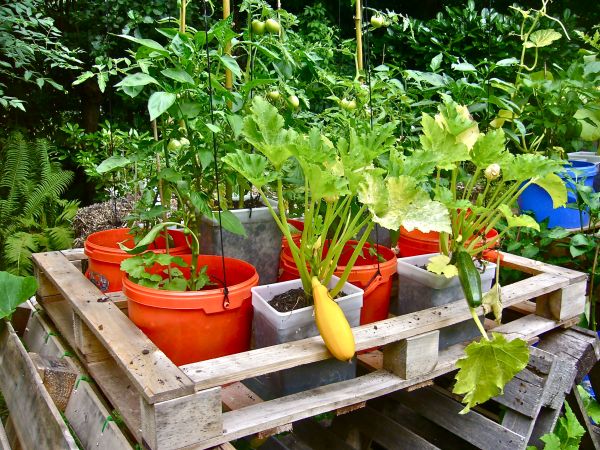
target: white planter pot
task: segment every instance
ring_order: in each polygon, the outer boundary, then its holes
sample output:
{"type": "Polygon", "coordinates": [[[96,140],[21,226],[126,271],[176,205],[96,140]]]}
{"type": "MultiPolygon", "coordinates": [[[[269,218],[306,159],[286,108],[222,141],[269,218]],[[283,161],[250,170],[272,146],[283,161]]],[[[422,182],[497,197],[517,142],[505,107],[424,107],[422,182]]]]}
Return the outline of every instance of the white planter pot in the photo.
{"type": "MultiPolygon", "coordinates": [[[[404,315],[433,307],[440,306],[456,301],[464,301],[464,295],[458,277],[448,278],[430,272],[420,266],[426,266],[432,256],[438,255],[435,253],[402,258],[398,258],[397,267],[399,278],[398,297],[391,300],[390,313],[397,315],[404,315]]],[[[440,332],[440,349],[478,336],[479,332],[474,322],[470,320],[443,328],[440,332]]],[[[487,263],[481,275],[482,290],[484,293],[490,290],[495,278],[496,264],[487,263]]]]}
{"type": "MultiPolygon", "coordinates": [[[[254,348],[260,348],[302,339],[318,335],[318,331],[314,319],[314,311],[312,306],[282,313],[270,306],[268,302],[277,295],[293,289],[303,288],[299,279],[252,288],[252,303],[254,308],[253,331],[254,348]]],[[[273,398],[291,394],[335,382],[353,378],[356,372],[356,362],[350,363],[330,359],[276,372],[250,380],[248,384],[254,389],[258,390],[258,394],[267,398],[273,398]]],[[[363,290],[347,283],[342,290],[346,295],[335,300],[342,309],[351,327],[358,326],[360,322],[360,314],[363,301],[363,290]]],[[[334,276],[329,285],[330,290],[337,283],[338,278],[334,276]]]]}

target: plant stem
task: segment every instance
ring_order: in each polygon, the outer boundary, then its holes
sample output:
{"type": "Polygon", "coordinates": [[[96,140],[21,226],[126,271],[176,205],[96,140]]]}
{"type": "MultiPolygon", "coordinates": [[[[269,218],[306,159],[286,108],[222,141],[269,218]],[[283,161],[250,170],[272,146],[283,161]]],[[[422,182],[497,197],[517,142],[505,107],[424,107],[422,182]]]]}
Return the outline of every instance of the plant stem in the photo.
{"type": "Polygon", "coordinates": [[[594,290],[595,286],[594,284],[596,271],[600,249],[600,242],[597,242],[592,268],[590,284],[590,323],[592,331],[596,331],[596,319],[595,315],[596,305],[595,293],[594,290]]]}
{"type": "Polygon", "coordinates": [[[489,338],[478,316],[475,308],[469,308],[469,310],[473,319],[479,330],[485,340],[489,341],[489,338]]]}

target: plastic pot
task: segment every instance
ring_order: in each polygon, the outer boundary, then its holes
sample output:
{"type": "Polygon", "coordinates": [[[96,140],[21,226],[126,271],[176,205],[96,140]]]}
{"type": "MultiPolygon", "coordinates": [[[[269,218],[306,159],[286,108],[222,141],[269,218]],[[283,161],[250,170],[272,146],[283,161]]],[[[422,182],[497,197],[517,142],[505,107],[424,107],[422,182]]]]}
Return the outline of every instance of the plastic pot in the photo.
{"type": "MultiPolygon", "coordinates": [[[[398,243],[400,257],[408,257],[436,253],[440,253],[439,242],[439,232],[434,232],[424,233],[416,229],[408,231],[401,226],[399,239],[398,243]]],[[[497,230],[493,229],[486,234],[486,240],[490,240],[495,239],[498,235],[497,230]]]]}
{"type": "MultiPolygon", "coordinates": [[[[118,228],[97,232],[89,235],[84,244],[84,252],[88,257],[88,268],[85,276],[103,292],[113,292],[120,291],[122,287],[122,273],[119,267],[122,261],[133,256],[120,249],[118,244],[121,242],[131,249],[134,245],[133,237],[129,234],[129,228],[118,228]]],[[[178,255],[190,253],[189,246],[185,236],[181,231],[173,230],[168,230],[173,242],[169,249],[169,254],[178,255]]],[[[148,249],[161,254],[166,252],[166,244],[163,236],[159,236],[148,249]]]]}
{"type": "MultiPolygon", "coordinates": [[[[377,252],[384,260],[379,263],[380,275],[377,274],[377,257],[369,253],[370,244],[366,242],[362,252],[350,272],[348,282],[364,290],[364,298],[361,313],[360,324],[363,325],[388,318],[390,296],[392,285],[392,278],[396,271],[396,256],[392,250],[381,245],[377,246],[377,252]]],[[[282,268],[280,274],[279,281],[293,280],[299,278],[299,272],[292,256],[289,246],[282,250],[281,262],[282,268]]],[[[344,247],[337,267],[334,273],[337,277],[342,275],[358,241],[348,241],[344,247]]]]}
{"type": "MultiPolygon", "coordinates": [[[[318,331],[314,318],[314,310],[312,306],[298,309],[290,312],[278,312],[268,303],[275,296],[293,289],[302,288],[301,280],[298,279],[252,288],[252,303],[254,307],[253,339],[255,347],[260,348],[298,340],[318,335],[318,331]]],[[[331,359],[283,370],[244,381],[262,397],[268,399],[299,392],[316,387],[352,378],[356,375],[356,362],[351,364],[331,359]]],[[[343,289],[346,296],[336,299],[350,325],[354,327],[359,325],[361,310],[363,303],[363,291],[347,282],[343,289]]],[[[333,276],[328,288],[333,287],[339,279],[333,276]]]]}
{"type": "MultiPolygon", "coordinates": [[[[266,206],[262,207],[230,210],[243,224],[247,237],[235,234],[223,229],[223,254],[228,257],[232,257],[246,261],[256,267],[262,284],[274,283],[277,279],[278,269],[277,261],[279,257],[280,249],[281,232],[266,206]]],[[[221,235],[218,220],[202,217],[200,232],[201,233],[200,250],[202,254],[221,255],[221,235]]]]}
{"type": "MultiPolygon", "coordinates": [[[[259,278],[255,268],[247,262],[231,258],[225,258],[225,269],[227,281],[229,303],[226,304],[222,286],[209,286],[200,291],[174,291],[160,290],[142,286],[132,282],[127,277],[123,277],[123,291],[128,300],[128,316],[177,366],[249,350],[252,324],[252,311],[251,288],[258,285],[259,278]]],[[[221,256],[199,256],[198,267],[207,266],[207,273],[212,280],[224,280],[222,261],[221,256]]],[[[182,258],[189,264],[192,256],[183,254],[182,258]]],[[[185,275],[189,278],[189,269],[181,268],[185,275]]]]}
{"type": "MultiPolygon", "coordinates": [[[[522,211],[532,211],[537,221],[541,222],[548,219],[548,228],[560,227],[567,228],[573,228],[586,227],[589,223],[589,214],[583,210],[581,217],[578,209],[569,207],[565,207],[553,208],[552,200],[550,196],[544,189],[539,186],[532,184],[526,188],[524,192],[519,196],[518,202],[519,206],[522,211]]],[[[574,187],[570,181],[566,181],[568,176],[576,181],[582,181],[587,186],[593,187],[594,178],[598,171],[598,169],[595,163],[586,161],[571,161],[572,166],[568,168],[559,176],[565,181],[568,191],[567,203],[574,204],[576,200],[575,194],[571,191],[574,187]]]]}
{"type": "MultiPolygon", "coordinates": [[[[442,275],[432,273],[423,268],[428,262],[431,257],[440,253],[431,254],[408,257],[398,258],[397,267],[399,278],[399,288],[397,298],[391,299],[390,312],[396,315],[403,315],[434,307],[440,306],[457,301],[464,301],[464,295],[458,277],[454,277],[449,279],[442,275]]],[[[478,336],[479,332],[474,322],[470,319],[460,323],[446,327],[440,330],[439,347],[443,349],[451,345],[471,339],[478,336]]],[[[490,290],[495,278],[496,264],[492,263],[486,263],[485,268],[481,276],[482,289],[484,293],[490,290]]]]}

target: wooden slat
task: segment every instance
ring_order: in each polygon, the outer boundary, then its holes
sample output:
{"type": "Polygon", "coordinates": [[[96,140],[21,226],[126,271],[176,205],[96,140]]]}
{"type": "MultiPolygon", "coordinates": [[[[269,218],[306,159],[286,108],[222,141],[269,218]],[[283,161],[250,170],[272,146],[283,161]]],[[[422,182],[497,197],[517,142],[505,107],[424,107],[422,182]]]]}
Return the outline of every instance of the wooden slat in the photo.
{"type": "MultiPolygon", "coordinates": [[[[65,357],[66,351],[59,339],[59,337],[49,333],[53,331],[45,319],[43,311],[31,316],[28,326],[28,331],[24,340],[29,349],[47,357],[61,357],[71,368],[79,373],[79,382],[73,390],[65,411],[65,416],[71,427],[77,435],[84,448],[96,448],[100,450],[126,449],[131,447],[127,439],[117,425],[113,422],[108,422],[102,432],[102,427],[110,412],[97,392],[82,377],[87,374],[76,358],[65,357]]],[[[124,410],[124,415],[128,412],[124,410]]]]}
{"type": "Polygon", "coordinates": [[[588,276],[584,273],[580,272],[558,266],[551,265],[540,261],[537,261],[520,256],[512,254],[501,252],[502,258],[501,263],[502,267],[514,269],[527,273],[535,275],[543,273],[557,274],[569,279],[573,283],[580,281],[585,281],[588,276]]]}
{"type": "Polygon", "coordinates": [[[0,325],[0,387],[12,418],[19,440],[25,449],[74,449],[78,448],[73,437],[67,428],[58,410],[43,385],[42,381],[22,344],[9,323],[3,321],[0,325]]]}
{"type": "Polygon", "coordinates": [[[524,448],[527,442],[523,437],[507,429],[501,425],[479,414],[466,414],[462,416],[458,414],[465,406],[431,388],[426,388],[409,394],[398,393],[393,396],[425,417],[478,447],[484,449],[496,449],[513,450],[517,448],[524,448]]]}
{"type": "MultiPolygon", "coordinates": [[[[223,414],[223,435],[198,444],[200,448],[206,448],[251,434],[255,433],[265,428],[272,428],[373,398],[407,388],[455,370],[455,362],[464,356],[465,344],[458,344],[440,352],[438,366],[431,373],[406,380],[382,370],[353,379],[333,384],[228,412],[223,414]]],[[[507,334],[507,339],[518,337],[528,340],[547,331],[550,321],[556,328],[560,323],[536,316],[527,316],[514,322],[523,321],[524,332],[517,336],[512,332],[507,334]]],[[[496,328],[502,333],[503,328],[515,322],[496,328]]]]}
{"type": "Polygon", "coordinates": [[[367,408],[355,412],[339,419],[334,419],[334,427],[340,423],[345,423],[347,427],[353,426],[384,447],[390,449],[398,448],[401,441],[401,448],[416,450],[439,450],[439,448],[400,424],[385,416],[372,408],[367,408]]]}
{"type": "MultiPolygon", "coordinates": [[[[296,366],[329,358],[330,356],[320,336],[269,347],[263,348],[224,357],[182,366],[183,371],[196,383],[196,389],[203,389],[233,382],[296,366]]],[[[471,318],[466,302],[459,301],[450,304],[392,318],[372,324],[362,326],[353,329],[357,351],[369,349],[446,327],[471,318]]],[[[506,307],[569,285],[569,279],[553,274],[541,274],[513,284],[503,288],[503,303],[506,307]]]]}
{"type": "Polygon", "coordinates": [[[98,302],[104,296],[96,287],[81,275],[66,259],[60,252],[34,253],[33,258],[37,266],[71,304],[74,310],[120,365],[148,403],[154,403],[193,393],[194,385],[183,372],[176,366],[111,302],[98,302]]]}
{"type": "Polygon", "coordinates": [[[8,440],[2,421],[0,421],[0,450],[11,450],[11,447],[8,440]]]}
{"type": "Polygon", "coordinates": [[[141,424],[140,395],[124,373],[113,360],[107,360],[88,364],[88,369],[95,382],[100,388],[108,399],[119,412],[128,428],[137,440],[141,443],[141,424]]]}
{"type": "Polygon", "coordinates": [[[46,312],[62,336],[71,347],[75,348],[75,337],[73,327],[73,309],[69,302],[61,295],[59,294],[37,299],[46,312]]]}

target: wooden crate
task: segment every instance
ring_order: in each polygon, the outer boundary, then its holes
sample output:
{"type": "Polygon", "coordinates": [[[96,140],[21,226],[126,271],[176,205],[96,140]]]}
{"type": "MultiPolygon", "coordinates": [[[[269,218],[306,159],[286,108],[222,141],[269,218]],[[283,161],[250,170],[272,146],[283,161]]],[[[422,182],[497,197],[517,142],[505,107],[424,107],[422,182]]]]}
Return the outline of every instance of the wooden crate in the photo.
{"type": "MultiPolygon", "coordinates": [[[[464,301],[354,328],[357,351],[384,346],[382,368],[354,379],[264,402],[255,399],[236,404],[233,409],[223,412],[223,402],[232,391],[231,384],[243,391],[239,382],[245,379],[329,358],[329,354],[320,337],[316,337],[177,367],[126,317],[123,294],[103,295],[71,262],[83,259],[81,251],[36,253],[33,257],[40,286],[37,295],[38,300],[104,393],[120,413],[132,434],[147,449],[169,449],[187,447],[208,448],[248,435],[288,427],[293,422],[325,412],[364,405],[365,401],[393,392],[414,387],[455,369],[455,363],[463,354],[465,344],[456,345],[438,353],[435,339],[439,329],[469,319],[470,314],[464,301]]],[[[586,278],[585,274],[504,253],[503,264],[533,276],[503,288],[503,300],[506,307],[537,299],[535,312],[496,329],[511,339],[518,337],[531,341],[541,334],[563,325],[575,323],[584,309],[586,278]]]]}

